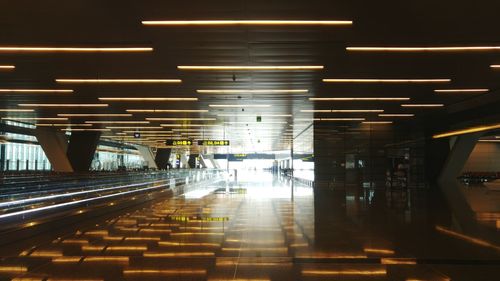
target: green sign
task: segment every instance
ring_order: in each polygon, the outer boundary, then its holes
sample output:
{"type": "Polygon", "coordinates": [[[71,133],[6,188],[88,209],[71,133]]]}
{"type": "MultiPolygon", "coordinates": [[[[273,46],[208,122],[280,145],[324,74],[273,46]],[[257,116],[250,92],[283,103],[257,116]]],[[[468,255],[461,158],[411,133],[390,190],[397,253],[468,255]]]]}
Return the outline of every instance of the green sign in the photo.
{"type": "Polygon", "coordinates": [[[199,140],[198,143],[198,145],[205,146],[228,146],[230,145],[230,141],[228,140],[199,140]]]}

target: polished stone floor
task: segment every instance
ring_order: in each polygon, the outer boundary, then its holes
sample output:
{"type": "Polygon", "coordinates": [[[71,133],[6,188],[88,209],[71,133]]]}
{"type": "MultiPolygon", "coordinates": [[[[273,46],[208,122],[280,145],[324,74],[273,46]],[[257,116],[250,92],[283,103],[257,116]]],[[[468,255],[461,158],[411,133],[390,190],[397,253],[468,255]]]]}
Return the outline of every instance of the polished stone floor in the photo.
{"type": "Polygon", "coordinates": [[[238,173],[238,183],[224,181],[197,189],[107,221],[98,221],[93,228],[82,229],[67,237],[55,237],[51,243],[27,246],[18,256],[3,257],[0,266],[0,280],[236,280],[424,280],[433,281],[456,280],[500,280],[500,248],[496,241],[486,240],[458,230],[456,219],[438,192],[414,191],[388,193],[384,190],[350,189],[343,191],[321,191],[313,192],[312,188],[296,184],[292,187],[290,181],[264,172],[238,173]]]}

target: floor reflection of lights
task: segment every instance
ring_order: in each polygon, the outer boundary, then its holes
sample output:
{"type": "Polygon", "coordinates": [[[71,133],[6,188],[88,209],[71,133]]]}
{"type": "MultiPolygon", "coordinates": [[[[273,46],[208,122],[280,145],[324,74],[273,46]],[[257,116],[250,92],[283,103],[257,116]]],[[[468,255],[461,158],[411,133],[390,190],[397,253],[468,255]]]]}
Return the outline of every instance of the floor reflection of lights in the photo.
{"type": "MultiPolygon", "coordinates": [[[[220,194],[190,198],[173,198],[143,209],[122,215],[95,226],[55,240],[47,247],[31,248],[25,252],[19,265],[0,265],[0,272],[10,277],[23,277],[44,280],[61,276],[61,280],[162,280],[237,280],[260,281],[293,280],[363,280],[367,279],[388,280],[396,269],[400,275],[396,280],[417,281],[444,281],[450,279],[436,279],[433,275],[419,274],[422,267],[414,258],[401,258],[397,255],[404,250],[384,239],[365,240],[361,234],[339,242],[337,251],[316,247],[314,237],[315,222],[311,188],[296,193],[294,202],[290,201],[290,187],[278,184],[268,189],[263,185],[253,186],[242,183],[236,187],[247,189],[247,194],[220,194]],[[37,267],[36,274],[45,275],[41,279],[28,267],[30,259],[49,262],[47,266],[37,267]],[[203,221],[203,217],[228,217],[230,221],[222,222],[203,221]],[[197,218],[187,221],[175,221],[175,217],[190,216],[197,218]],[[68,275],[75,279],[63,279],[68,275]]],[[[484,242],[445,228],[438,228],[438,232],[487,246],[484,242]]]]}

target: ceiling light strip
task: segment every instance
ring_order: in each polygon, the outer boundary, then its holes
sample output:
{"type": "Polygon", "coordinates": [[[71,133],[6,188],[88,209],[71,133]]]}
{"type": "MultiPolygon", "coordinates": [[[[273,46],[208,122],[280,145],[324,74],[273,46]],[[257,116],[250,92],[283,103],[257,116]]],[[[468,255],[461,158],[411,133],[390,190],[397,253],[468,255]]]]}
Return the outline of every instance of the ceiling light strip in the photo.
{"type": "Polygon", "coordinates": [[[451,79],[347,79],[327,78],[329,79],[325,79],[321,80],[324,82],[331,83],[446,83],[451,82],[451,79]]]}
{"type": "Polygon", "coordinates": [[[214,118],[146,118],[146,120],[153,121],[215,121],[218,119],[214,118]]]}
{"type": "Polygon", "coordinates": [[[431,103],[427,104],[401,104],[401,107],[417,107],[421,108],[436,107],[442,107],[445,105],[443,104],[434,104],[431,103]]]}
{"type": "Polygon", "coordinates": [[[34,112],[34,109],[0,109],[0,112],[34,112]]]}
{"type": "Polygon", "coordinates": [[[125,111],[135,113],[205,113],[210,111],[208,110],[186,109],[128,109],[125,111]]]}
{"type": "Polygon", "coordinates": [[[108,114],[75,114],[71,113],[69,114],[57,114],[57,116],[64,117],[130,117],[133,115],[131,114],[114,114],[110,113],[108,114]]]}
{"type": "Polygon", "coordinates": [[[346,51],[352,51],[375,52],[457,52],[464,51],[462,52],[473,51],[491,51],[500,50],[500,46],[435,46],[431,47],[346,47],[346,51]]]}
{"type": "Polygon", "coordinates": [[[276,65],[256,66],[214,66],[192,65],[182,65],[177,68],[180,70],[193,70],[216,71],[220,70],[223,71],[246,71],[267,70],[320,70],[324,69],[324,66],[314,65],[298,65],[280,66],[276,65]]]}
{"type": "Polygon", "coordinates": [[[197,93],[202,94],[304,94],[309,92],[309,90],[305,89],[284,89],[274,90],[270,89],[248,90],[235,90],[237,89],[231,90],[209,90],[199,89],[201,90],[196,90],[197,93]]]}
{"type": "Polygon", "coordinates": [[[363,121],[362,124],[372,124],[376,125],[381,124],[391,124],[394,122],[392,121],[363,121]]]}
{"type": "Polygon", "coordinates": [[[216,108],[265,108],[273,106],[271,105],[266,105],[248,104],[243,104],[239,105],[235,104],[210,104],[209,107],[216,108]]]}
{"type": "Polygon", "coordinates": [[[0,119],[4,120],[23,121],[65,121],[69,119],[67,118],[62,118],[54,117],[56,118],[48,117],[3,117],[0,119]]]}
{"type": "Polygon", "coordinates": [[[99,100],[104,101],[196,101],[199,99],[197,98],[189,98],[169,97],[156,97],[138,98],[118,97],[100,97],[99,100]]]}
{"type": "Polygon", "coordinates": [[[110,105],[106,104],[47,104],[43,103],[45,104],[18,104],[18,106],[25,107],[53,107],[57,108],[70,107],[78,108],[89,107],[107,107],[110,105]]]}
{"type": "Polygon", "coordinates": [[[301,112],[306,113],[373,113],[384,112],[384,110],[378,109],[348,109],[342,110],[333,109],[329,110],[301,110],[301,112]]]}
{"type": "Polygon", "coordinates": [[[145,20],[141,22],[143,25],[156,26],[204,26],[237,25],[235,26],[242,25],[246,26],[259,25],[294,25],[321,26],[344,25],[351,25],[354,23],[349,20],[145,20]]]}
{"type": "Polygon", "coordinates": [[[480,93],[489,92],[489,89],[482,89],[479,88],[475,89],[435,89],[434,92],[439,93],[480,93]]]}
{"type": "Polygon", "coordinates": [[[88,83],[92,84],[97,83],[97,84],[118,83],[122,83],[126,84],[139,83],[139,84],[146,83],[150,84],[159,83],[180,83],[183,81],[180,79],[56,79],[55,81],[58,83],[88,83]]]}
{"type": "Polygon", "coordinates": [[[0,89],[0,93],[73,93],[74,91],[75,90],[69,89],[0,89]]]}
{"type": "Polygon", "coordinates": [[[309,98],[310,101],[407,101],[411,99],[408,97],[338,97],[336,98],[309,98]]]}
{"type": "Polygon", "coordinates": [[[415,116],[415,114],[378,114],[379,117],[411,117],[415,116]]]}
{"type": "Polygon", "coordinates": [[[452,131],[434,135],[433,136],[434,139],[460,135],[465,134],[480,132],[482,132],[490,130],[500,129],[500,124],[492,124],[494,125],[489,125],[483,126],[473,127],[465,129],[452,131]]]}
{"type": "Polygon", "coordinates": [[[85,121],[85,123],[90,124],[148,124],[151,122],[147,121],[85,121]]]}

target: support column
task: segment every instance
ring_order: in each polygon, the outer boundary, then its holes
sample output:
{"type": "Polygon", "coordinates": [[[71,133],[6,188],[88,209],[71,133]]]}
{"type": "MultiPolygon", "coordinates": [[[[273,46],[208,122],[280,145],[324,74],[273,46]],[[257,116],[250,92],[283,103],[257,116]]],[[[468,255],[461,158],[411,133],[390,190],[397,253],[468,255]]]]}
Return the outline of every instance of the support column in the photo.
{"type": "Polygon", "coordinates": [[[462,171],[465,164],[479,139],[484,133],[475,133],[473,134],[468,134],[459,136],[454,139],[451,150],[448,155],[441,170],[439,174],[438,181],[441,184],[445,184],[451,182],[455,182],[457,177],[459,176],[462,171]]]}
{"type": "Polygon", "coordinates": [[[102,132],[72,132],[69,143],[67,152],[67,156],[75,172],[84,172],[89,171],[92,161],[102,132]]]}
{"type": "MultiPolygon", "coordinates": [[[[170,158],[172,149],[170,148],[158,148],[156,154],[156,155],[154,160],[158,169],[165,169],[167,168],[167,164],[170,158]]],[[[173,164],[171,162],[172,166],[173,168],[173,164]]]]}
{"type": "Polygon", "coordinates": [[[188,158],[186,154],[186,152],[179,153],[180,155],[180,160],[181,168],[188,168],[189,166],[188,162],[188,158]]]}
{"type": "Polygon", "coordinates": [[[147,163],[147,167],[151,169],[158,169],[158,167],[155,161],[154,155],[153,152],[149,146],[138,145],[134,146],[136,147],[140,154],[146,162],[147,163]]]}
{"type": "Polygon", "coordinates": [[[57,172],[74,172],[73,168],[67,156],[68,144],[68,140],[65,134],[59,130],[53,128],[43,127],[36,127],[35,133],[37,140],[51,164],[54,171],[57,172]]]}
{"type": "Polygon", "coordinates": [[[202,168],[207,168],[206,162],[204,161],[206,161],[202,154],[199,154],[200,164],[202,168]]]}
{"type": "MultiPolygon", "coordinates": [[[[467,200],[462,188],[458,183],[457,179],[476,144],[482,133],[477,133],[473,134],[468,134],[459,136],[451,140],[452,147],[439,173],[437,181],[458,223],[464,231],[473,231],[476,229],[477,225],[475,218],[475,214],[467,200]]],[[[450,139],[446,139],[447,140],[450,146],[450,139]]]]}
{"type": "Polygon", "coordinates": [[[190,154],[189,158],[188,159],[188,164],[189,168],[196,168],[196,157],[198,157],[198,154],[190,154]]]}

